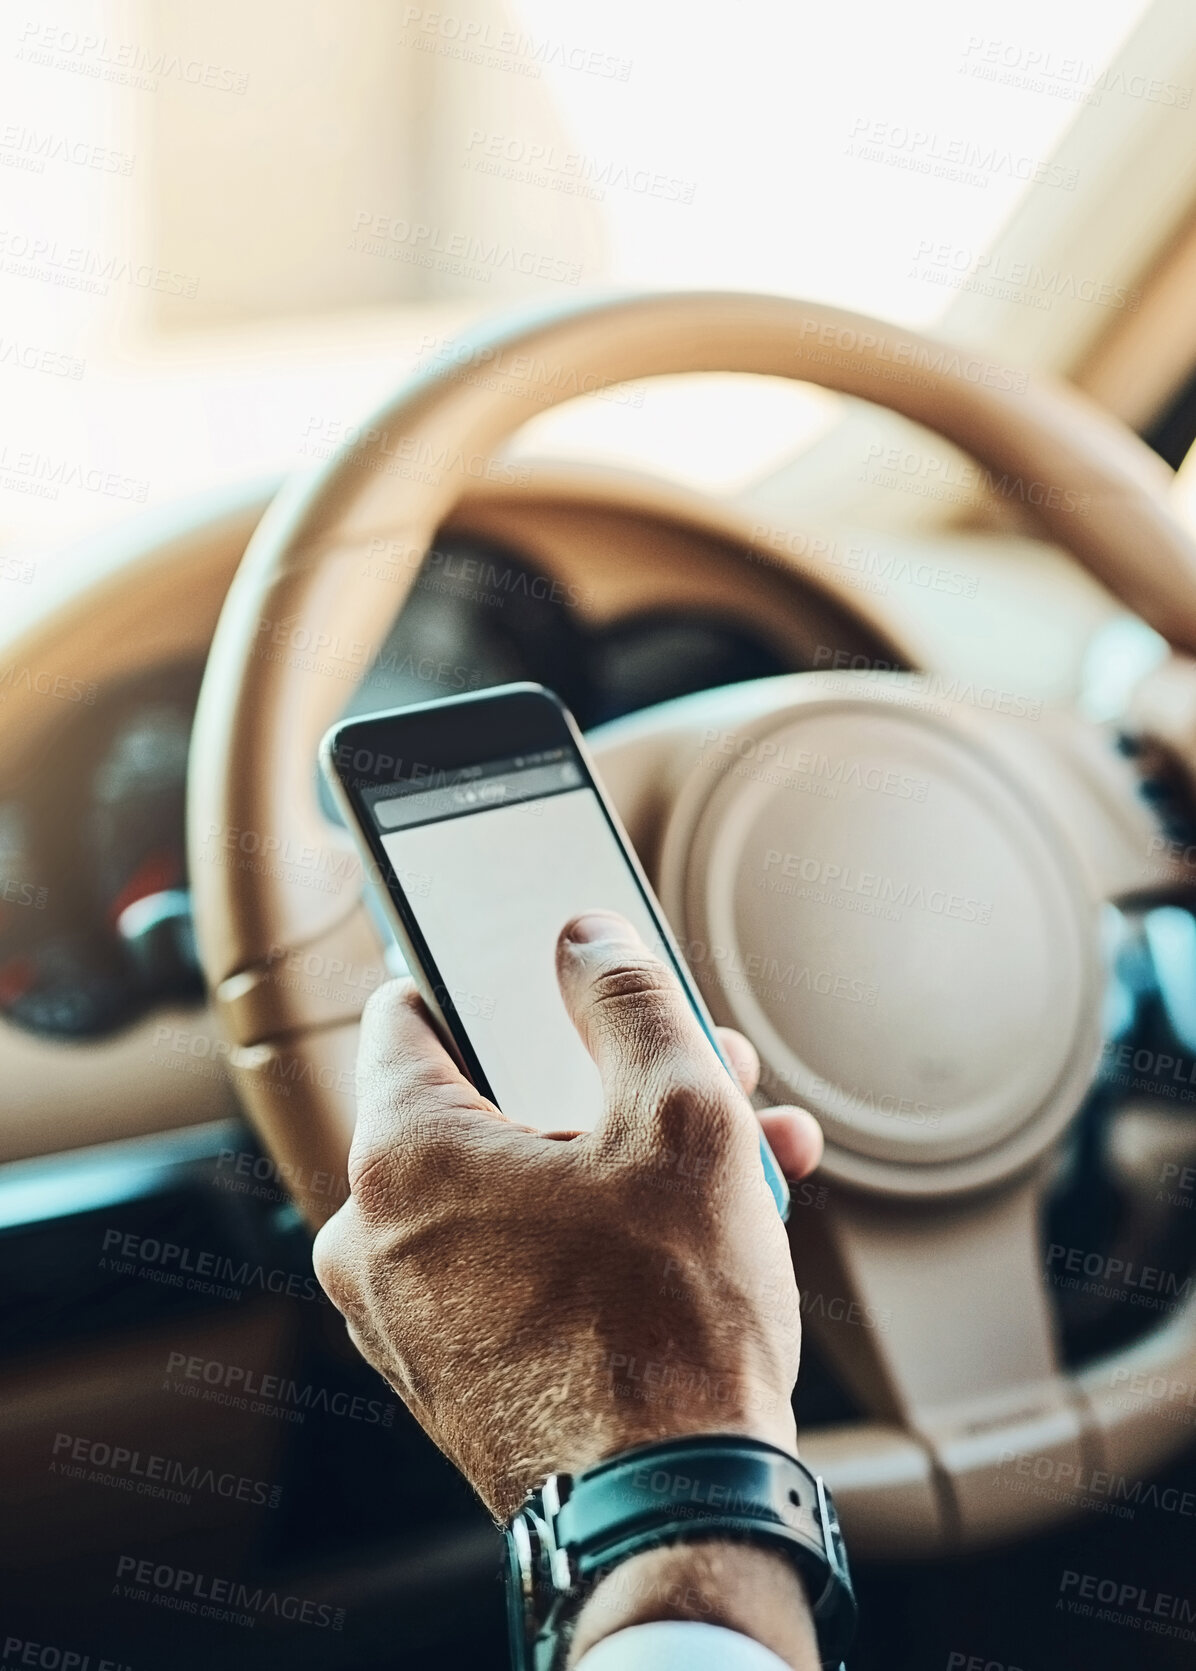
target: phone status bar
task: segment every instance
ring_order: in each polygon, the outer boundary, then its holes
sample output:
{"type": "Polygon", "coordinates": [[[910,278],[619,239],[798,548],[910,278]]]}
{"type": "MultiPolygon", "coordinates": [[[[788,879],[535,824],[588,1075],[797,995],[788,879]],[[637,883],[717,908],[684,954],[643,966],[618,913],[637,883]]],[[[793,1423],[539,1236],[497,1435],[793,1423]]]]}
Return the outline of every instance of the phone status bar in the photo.
{"type": "Polygon", "coordinates": [[[379,792],[372,800],[371,811],[380,830],[387,831],[470,814],[573,790],[585,786],[585,777],[572,751],[558,747],[444,772],[404,784],[398,794],[393,789],[379,792]]]}

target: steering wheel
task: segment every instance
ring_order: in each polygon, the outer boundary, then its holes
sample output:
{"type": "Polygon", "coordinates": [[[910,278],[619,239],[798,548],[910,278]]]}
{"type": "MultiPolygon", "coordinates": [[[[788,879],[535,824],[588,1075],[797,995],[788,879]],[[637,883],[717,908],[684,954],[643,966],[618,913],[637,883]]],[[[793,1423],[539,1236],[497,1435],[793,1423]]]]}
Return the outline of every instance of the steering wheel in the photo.
{"type": "MultiPolygon", "coordinates": [[[[742,1027],[761,1051],[765,1089],[816,1111],[828,1137],[820,1180],[799,1190],[792,1224],[806,1318],[866,1416],[802,1438],[806,1460],[826,1473],[859,1553],[914,1555],[1023,1535],[1062,1517],[1110,1478],[1136,1479],[1183,1443],[1167,1399],[1196,1380],[1196,1297],[1177,1305],[1145,1340],[1076,1372],[1061,1366],[1039,1236],[1044,1187],[1096,1069],[1102,1041],[1101,913],[1107,902],[1177,883],[1184,871],[1164,856],[1131,763],[1078,714],[1043,714],[1018,694],[883,669],[836,670],[715,691],[622,721],[599,744],[600,764],[718,1021],[742,1027]]],[[[470,479],[503,468],[496,451],[528,417],[581,391],[660,374],[727,371],[800,379],[889,407],[964,448],[1001,493],[1032,505],[1043,529],[1172,642],[1196,649],[1196,549],[1163,504],[1167,472],[1137,439],[1071,391],[1010,376],[975,379],[968,357],[894,327],[800,301],[735,294],[674,294],[604,301],[507,323],[470,337],[407,387],[316,476],[286,486],[259,524],[226,598],[204,679],[191,752],[189,860],[202,963],[234,1046],[231,1062],[243,1101],[312,1222],[336,1209],[351,1131],[357,1016],[385,960],[349,838],[321,812],[314,767],[317,743],[376,654],[436,532],[470,479]]]]}

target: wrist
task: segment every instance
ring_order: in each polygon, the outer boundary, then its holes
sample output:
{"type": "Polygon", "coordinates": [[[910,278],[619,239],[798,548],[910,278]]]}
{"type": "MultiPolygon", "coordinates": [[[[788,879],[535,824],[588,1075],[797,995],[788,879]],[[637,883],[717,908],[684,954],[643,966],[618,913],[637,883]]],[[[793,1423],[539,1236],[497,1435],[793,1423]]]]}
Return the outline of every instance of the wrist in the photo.
{"type": "Polygon", "coordinates": [[[594,1400],[589,1401],[590,1421],[571,1425],[574,1448],[585,1451],[560,1466],[574,1472],[641,1446],[683,1441],[706,1434],[735,1435],[769,1444],[796,1456],[797,1436],[790,1385],[779,1377],[766,1374],[743,1353],[741,1362],[730,1367],[725,1353],[718,1369],[670,1352],[653,1355],[628,1354],[626,1360],[612,1358],[610,1380],[602,1387],[597,1420],[593,1420],[594,1400]]]}
{"type": "Polygon", "coordinates": [[[770,1445],[796,1458],[798,1453],[796,1427],[788,1401],[772,1422],[745,1416],[739,1420],[716,1407],[676,1417],[670,1412],[668,1419],[640,1420],[552,1435],[535,1458],[521,1457],[519,1467],[481,1484],[475,1474],[473,1483],[500,1525],[506,1523],[544,1478],[552,1474],[579,1475],[611,1459],[648,1446],[712,1436],[734,1436],[770,1445]]]}
{"type": "Polygon", "coordinates": [[[733,1436],[770,1445],[796,1458],[798,1454],[796,1423],[787,1397],[765,1412],[758,1403],[738,1410],[712,1400],[699,1406],[674,1407],[652,1413],[643,1412],[641,1418],[597,1435],[590,1429],[568,1467],[557,1470],[578,1473],[609,1459],[645,1446],[684,1442],[709,1436],[733,1436]]]}
{"type": "Polygon", "coordinates": [[[667,1620],[679,1620],[723,1626],[755,1639],[796,1671],[819,1671],[819,1653],[809,1602],[800,1576],[782,1554],[763,1547],[733,1541],[712,1539],[655,1548],[633,1556],[602,1578],[584,1604],[576,1622],[567,1664],[571,1671],[591,1648],[607,1637],[632,1626],[667,1620]]]}

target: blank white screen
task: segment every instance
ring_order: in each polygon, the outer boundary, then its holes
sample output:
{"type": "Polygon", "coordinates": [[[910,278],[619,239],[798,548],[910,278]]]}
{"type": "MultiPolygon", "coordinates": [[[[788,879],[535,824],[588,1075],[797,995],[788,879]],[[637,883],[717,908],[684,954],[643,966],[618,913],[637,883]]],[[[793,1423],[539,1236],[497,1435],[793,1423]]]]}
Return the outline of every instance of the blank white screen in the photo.
{"type": "Polygon", "coordinates": [[[576,1032],[560,995],[555,969],[555,946],[564,923],[590,907],[618,911],[634,924],[648,945],[665,952],[642,894],[593,791],[587,788],[384,834],[381,841],[396,870],[407,880],[410,903],[443,981],[452,997],[499,1107],[514,1120],[544,1131],[593,1129],[603,1108],[599,1074],[576,1032]]]}

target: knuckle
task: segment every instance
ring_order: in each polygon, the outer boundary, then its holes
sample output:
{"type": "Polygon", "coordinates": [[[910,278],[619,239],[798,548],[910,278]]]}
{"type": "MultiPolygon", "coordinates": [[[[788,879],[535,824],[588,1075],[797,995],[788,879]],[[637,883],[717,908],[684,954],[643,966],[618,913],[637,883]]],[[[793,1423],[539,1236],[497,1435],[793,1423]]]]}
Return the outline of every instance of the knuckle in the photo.
{"type": "Polygon", "coordinates": [[[732,1140],[739,1123],[739,1114],[729,1081],[725,1086],[714,1083],[711,1075],[704,1073],[693,1063],[686,1059],[673,1063],[655,1099],[653,1124],[661,1140],[671,1149],[682,1151],[700,1150],[709,1155],[722,1154],[732,1140]]]}
{"type": "Polygon", "coordinates": [[[447,1056],[422,1054],[396,1044],[369,1058],[359,1058],[357,1080],[359,1098],[370,1104],[380,1113],[389,1111],[404,1122],[413,1108],[426,1101],[435,1102],[450,1094],[460,1095],[460,1079],[447,1056]]]}
{"type": "Polygon", "coordinates": [[[712,1084],[712,1076],[704,1071],[687,1053],[676,1052],[660,1063],[656,1096],[657,1110],[663,1115],[667,1113],[682,1117],[688,1112],[698,1111],[715,1100],[719,1093],[712,1084]]]}
{"type": "Polygon", "coordinates": [[[602,966],[592,978],[589,995],[590,1005],[598,1011],[623,1008],[639,1000],[673,997],[674,988],[673,977],[663,964],[646,952],[643,956],[629,954],[602,966]]]}
{"type": "Polygon", "coordinates": [[[384,1023],[412,1006],[416,995],[416,989],[411,979],[406,977],[388,980],[373,990],[368,996],[362,1012],[364,1019],[368,1019],[371,1024],[384,1023]]]}
{"type": "Polygon", "coordinates": [[[340,1311],[344,1312],[351,1303],[352,1293],[345,1242],[344,1226],[339,1212],[326,1222],[318,1231],[312,1244],[312,1265],[319,1284],[340,1311]]]}
{"type": "Polygon", "coordinates": [[[351,1151],[347,1175],[351,1196],[369,1217],[385,1212],[396,1194],[397,1152],[372,1145],[351,1151]]]}
{"type": "Polygon", "coordinates": [[[381,1128],[389,1134],[381,1140],[355,1140],[349,1157],[348,1178],[351,1195],[367,1219],[374,1221],[395,1219],[406,1203],[423,1195],[441,1179],[458,1171],[466,1133],[461,1121],[461,1095],[459,1086],[423,1077],[404,1100],[400,1119],[381,1128]]]}
{"type": "Polygon", "coordinates": [[[400,1174],[405,1188],[416,1186],[426,1188],[453,1172],[462,1147],[461,1130],[454,1120],[452,1100],[446,1098],[442,1105],[430,1098],[413,1110],[403,1127],[403,1146],[400,1161],[400,1174]]]}

